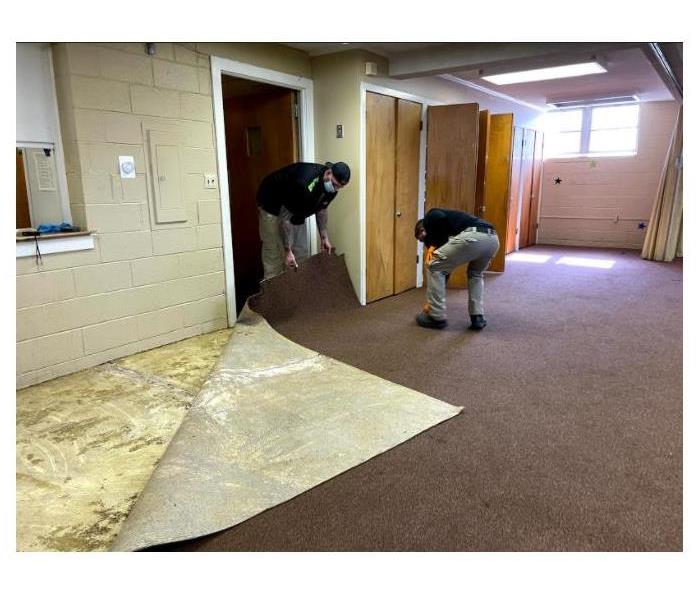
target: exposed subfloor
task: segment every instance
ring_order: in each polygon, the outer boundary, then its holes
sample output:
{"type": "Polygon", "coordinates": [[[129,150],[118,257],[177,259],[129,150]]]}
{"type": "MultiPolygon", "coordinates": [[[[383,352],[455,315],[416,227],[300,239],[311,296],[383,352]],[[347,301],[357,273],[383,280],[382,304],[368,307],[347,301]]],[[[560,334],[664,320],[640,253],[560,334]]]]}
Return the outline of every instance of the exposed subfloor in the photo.
{"type": "Polygon", "coordinates": [[[145,484],[228,339],[231,331],[225,329],[158,348],[20,390],[17,394],[17,550],[62,551],[106,550],[145,484]]]}

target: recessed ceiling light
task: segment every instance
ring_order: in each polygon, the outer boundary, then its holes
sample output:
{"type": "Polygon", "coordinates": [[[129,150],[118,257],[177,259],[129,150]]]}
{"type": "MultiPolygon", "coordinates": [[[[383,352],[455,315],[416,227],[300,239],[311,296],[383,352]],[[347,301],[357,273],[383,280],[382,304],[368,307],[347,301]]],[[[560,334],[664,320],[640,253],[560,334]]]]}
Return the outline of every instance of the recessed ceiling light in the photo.
{"type": "Polygon", "coordinates": [[[561,66],[508,73],[483,77],[482,79],[497,85],[504,85],[527,82],[566,78],[607,72],[607,70],[597,62],[581,63],[561,66]]]}

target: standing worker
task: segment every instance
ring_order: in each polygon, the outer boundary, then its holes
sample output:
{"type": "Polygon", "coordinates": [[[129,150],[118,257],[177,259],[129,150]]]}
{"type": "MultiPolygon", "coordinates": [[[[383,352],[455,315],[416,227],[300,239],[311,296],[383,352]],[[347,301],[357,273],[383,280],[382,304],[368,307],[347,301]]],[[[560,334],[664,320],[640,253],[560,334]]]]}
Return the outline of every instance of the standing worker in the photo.
{"type": "Polygon", "coordinates": [[[467,263],[469,305],[468,306],[471,322],[469,329],[478,330],[485,328],[483,300],[483,273],[498,250],[500,243],[494,227],[489,223],[465,212],[452,210],[433,208],[415,225],[415,237],[429,249],[426,259],[427,271],[427,302],[423,312],[417,315],[416,320],[421,327],[442,329],[447,325],[446,314],[446,281],[451,271],[460,265],[467,263]]]}
{"type": "Polygon", "coordinates": [[[262,258],[265,280],[281,273],[286,268],[297,268],[297,262],[309,256],[308,241],[305,219],[315,214],[323,252],[332,252],[327,230],[327,207],[341,189],[350,181],[350,170],[348,165],[342,162],[321,164],[299,162],[291,164],[267,175],[260,184],[257,194],[259,218],[259,231],[262,242],[262,258]]]}

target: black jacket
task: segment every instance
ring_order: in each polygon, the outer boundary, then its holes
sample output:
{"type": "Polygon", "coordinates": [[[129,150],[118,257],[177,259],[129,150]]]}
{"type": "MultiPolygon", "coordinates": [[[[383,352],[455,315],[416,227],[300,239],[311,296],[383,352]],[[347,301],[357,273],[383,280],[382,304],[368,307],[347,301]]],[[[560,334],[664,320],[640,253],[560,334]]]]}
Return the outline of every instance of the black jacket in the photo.
{"type": "Polygon", "coordinates": [[[466,228],[480,226],[495,229],[490,223],[468,213],[460,211],[434,208],[429,211],[425,216],[423,220],[423,226],[426,232],[425,245],[439,247],[447,243],[449,237],[453,236],[461,232],[466,228]]]}
{"type": "Polygon", "coordinates": [[[298,225],[302,224],[306,218],[327,207],[337,194],[337,192],[329,193],[325,191],[323,183],[323,174],[328,167],[322,164],[310,163],[293,163],[266,176],[260,184],[257,194],[257,204],[268,213],[278,215],[283,204],[292,214],[291,223],[298,225]]]}

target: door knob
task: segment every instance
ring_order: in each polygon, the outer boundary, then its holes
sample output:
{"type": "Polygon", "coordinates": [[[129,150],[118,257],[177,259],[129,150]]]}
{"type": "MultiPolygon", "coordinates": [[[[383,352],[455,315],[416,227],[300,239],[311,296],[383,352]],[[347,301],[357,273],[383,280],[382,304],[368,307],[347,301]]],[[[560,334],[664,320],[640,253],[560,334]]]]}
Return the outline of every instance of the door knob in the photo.
{"type": "Polygon", "coordinates": [[[397,217],[400,217],[402,213],[400,212],[402,211],[397,211],[396,214],[397,217]]]}

